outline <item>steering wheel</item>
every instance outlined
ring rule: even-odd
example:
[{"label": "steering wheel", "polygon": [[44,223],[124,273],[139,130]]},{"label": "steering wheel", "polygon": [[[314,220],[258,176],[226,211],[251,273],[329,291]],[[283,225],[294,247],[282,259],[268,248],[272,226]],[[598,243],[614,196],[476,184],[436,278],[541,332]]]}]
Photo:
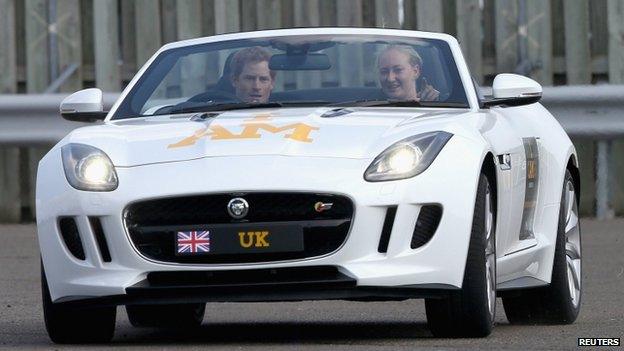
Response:
[{"label": "steering wheel", "polygon": [[186,102],[206,102],[204,103],[212,102],[216,103],[223,102],[234,102],[239,101],[238,97],[234,94],[229,92],[218,90],[211,90],[193,96]]},{"label": "steering wheel", "polygon": [[211,91],[204,92],[191,97],[187,100],[179,103],[173,106],[168,106],[157,111],[159,113],[172,113],[176,111],[180,111],[200,107],[207,107],[213,105],[219,105],[225,103],[235,103],[240,101],[234,94],[222,91],[211,90]]}]

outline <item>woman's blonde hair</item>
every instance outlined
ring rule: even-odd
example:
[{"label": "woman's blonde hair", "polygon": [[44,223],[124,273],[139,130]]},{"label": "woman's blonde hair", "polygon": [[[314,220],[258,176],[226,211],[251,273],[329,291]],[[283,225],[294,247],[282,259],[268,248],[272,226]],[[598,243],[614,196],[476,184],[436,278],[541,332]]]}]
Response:
[{"label": "woman's blonde hair", "polygon": [[418,53],[413,47],[406,45],[391,44],[382,49],[377,56],[377,65],[379,68],[379,61],[381,56],[387,52],[392,50],[400,52],[407,55],[409,59],[409,63],[413,66],[418,66],[422,69],[423,62],[421,57]]}]

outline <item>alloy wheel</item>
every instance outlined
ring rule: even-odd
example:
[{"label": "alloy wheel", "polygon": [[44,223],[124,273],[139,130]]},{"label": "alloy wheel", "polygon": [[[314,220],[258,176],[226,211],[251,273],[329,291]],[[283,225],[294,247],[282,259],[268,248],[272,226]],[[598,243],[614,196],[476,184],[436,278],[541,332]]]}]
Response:
[{"label": "alloy wheel", "polygon": [[567,180],[565,188],[565,208],[566,213],[565,222],[565,237],[566,259],[568,283],[570,297],[575,308],[577,307],[580,301],[581,289],[581,256],[580,233],[578,211],[578,207],[576,199],[574,186],[571,180]]},{"label": "alloy wheel", "polygon": [[485,236],[486,240],[485,251],[486,278],[487,286],[487,292],[488,310],[492,319],[494,318],[496,305],[496,263],[494,225],[494,213],[492,197],[492,193],[489,184],[486,189],[485,200]]}]

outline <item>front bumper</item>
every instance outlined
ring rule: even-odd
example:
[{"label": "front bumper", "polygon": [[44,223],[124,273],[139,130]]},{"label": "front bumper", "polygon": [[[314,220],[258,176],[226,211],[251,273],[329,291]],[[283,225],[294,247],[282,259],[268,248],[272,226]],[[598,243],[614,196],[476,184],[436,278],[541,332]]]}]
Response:
[{"label": "front bumper", "polygon": [[126,288],[126,294],[97,297],[78,297],[70,296],[57,299],[54,303],[77,307],[96,307],[122,305],[203,303],[208,302],[237,302],[325,300],[341,299],[360,301],[401,300],[412,298],[443,298],[459,288],[443,285],[417,285],[397,287],[376,287],[358,286],[355,278],[340,271],[337,267],[325,266],[217,271],[194,271],[154,272],[148,273],[146,279]]},{"label": "front bumper", "polygon": [[[363,295],[372,296],[384,289],[413,289],[411,293],[398,295],[412,297],[425,296],[422,289],[452,289],[461,287],[471,225],[476,187],[483,152],[461,138],[455,137],[450,140],[429,169],[414,178],[391,182],[369,183],[362,176],[371,160],[266,156],[242,157],[215,157],[174,163],[118,168],[119,186],[114,192],[80,192],[68,185],[61,166],[59,148],[54,148],[40,163],[37,184],[37,219],[40,248],[52,299],[57,302],[83,300],[115,296],[119,303],[132,303],[132,290],[143,285],[151,272],[199,271],[210,272],[331,266],[354,281],[349,291],[367,292]],[[128,204],[141,200],[190,195],[231,192],[313,192],[344,195],[353,201],[354,214],[347,240],[337,251],[324,256],[286,261],[236,264],[187,264],[159,262],[142,256],[130,241],[122,215]],[[416,221],[422,206],[427,204],[437,204],[443,208],[442,218],[434,236],[424,245],[415,249],[410,247]],[[58,217],[75,217],[86,256],[85,260],[76,259],[67,249],[59,234]],[[385,253],[377,251],[387,210],[389,206],[398,206]],[[110,253],[110,263],[103,260],[90,218],[99,218]],[[278,299],[298,299],[302,296],[324,298],[346,298],[345,293],[326,294],[302,285],[304,293]],[[217,292],[204,289],[200,296],[205,301],[216,299]],[[258,294],[253,300],[271,300],[268,294]],[[226,293],[221,300],[235,301],[234,297],[227,299]]]}]

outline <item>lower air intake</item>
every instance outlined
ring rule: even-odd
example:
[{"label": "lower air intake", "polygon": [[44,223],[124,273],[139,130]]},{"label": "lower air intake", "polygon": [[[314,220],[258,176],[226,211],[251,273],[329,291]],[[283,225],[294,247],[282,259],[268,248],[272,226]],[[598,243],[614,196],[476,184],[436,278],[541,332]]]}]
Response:
[{"label": "lower air intake", "polygon": [[421,208],[414,230],[410,247],[413,249],[420,247],[427,243],[433,236],[439,225],[442,213],[442,208],[438,205],[423,205]]},{"label": "lower air intake", "polygon": [[388,207],[382,229],[380,240],[378,246],[378,253],[386,253],[388,248],[390,237],[394,222],[397,209],[397,205]]},{"label": "lower air intake", "polygon": [[112,261],[109,248],[106,239],[102,225],[98,217],[89,217],[89,221],[99,249],[101,257],[103,262],[110,262]]},{"label": "lower air intake", "polygon": [[85,254],[83,246],[75,219],[71,217],[64,217],[59,219],[59,227],[62,238],[67,248],[74,257],[81,260],[85,260]]}]

